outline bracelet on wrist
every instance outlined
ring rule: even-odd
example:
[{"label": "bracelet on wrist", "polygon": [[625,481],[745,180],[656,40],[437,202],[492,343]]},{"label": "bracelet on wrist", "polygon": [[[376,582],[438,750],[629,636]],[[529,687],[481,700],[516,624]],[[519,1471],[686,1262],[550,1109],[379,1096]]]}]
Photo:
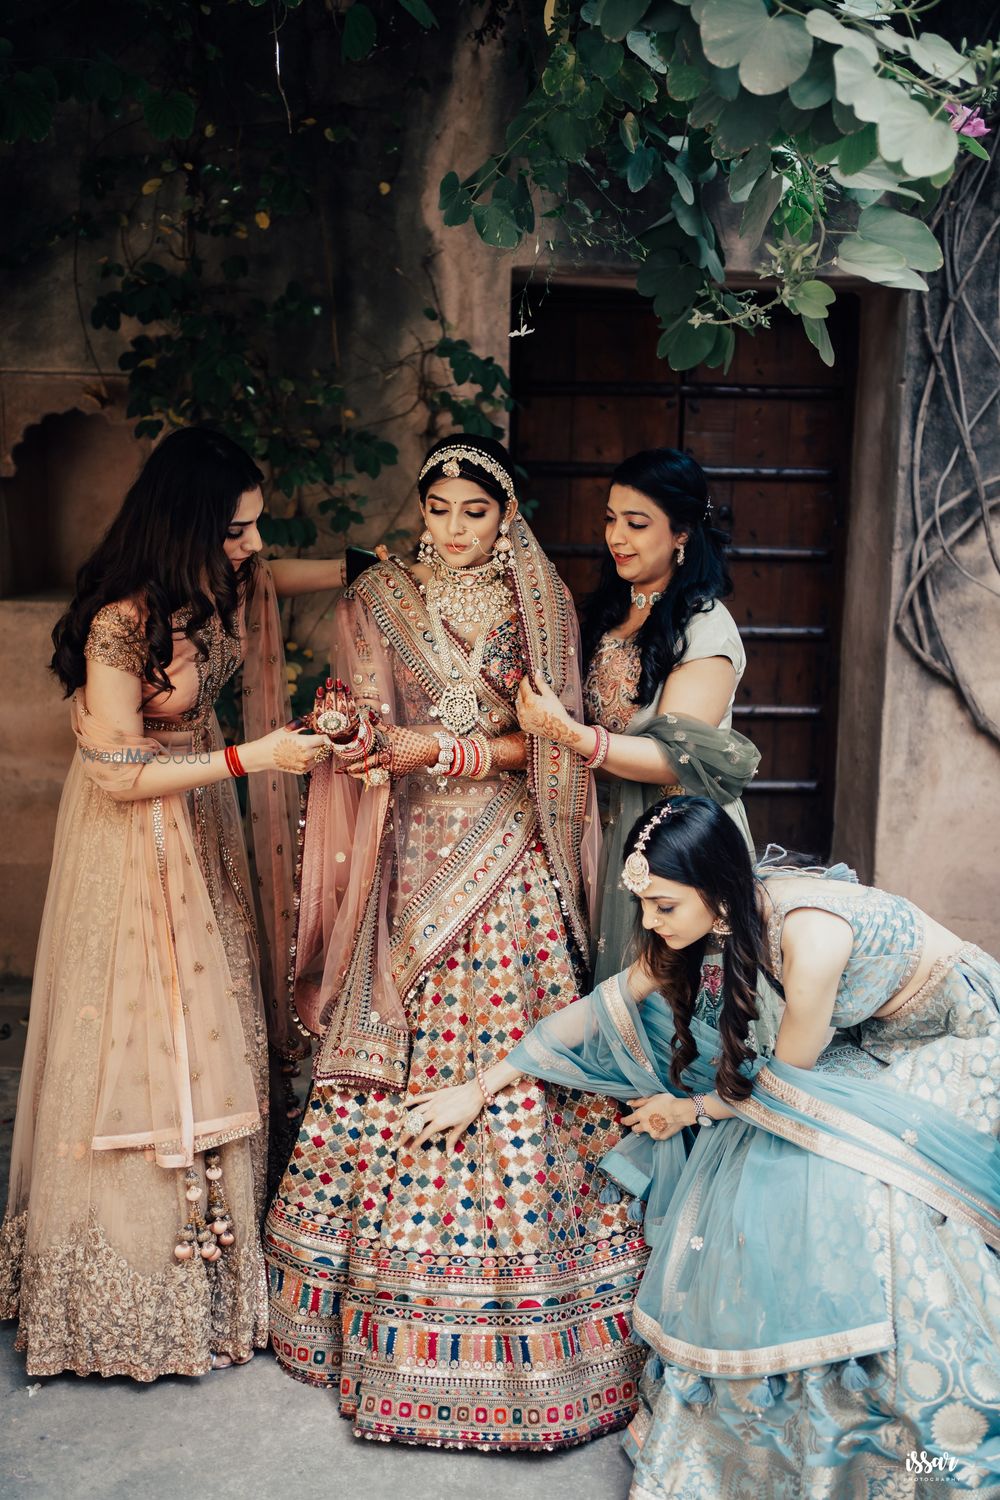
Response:
[{"label": "bracelet on wrist", "polygon": [[489,1106],[495,1103],[496,1095],[490,1091],[485,1082],[485,1070],[478,1061],[475,1066],[475,1074],[477,1083],[483,1096],[484,1106]]},{"label": "bracelet on wrist", "polygon": [[227,745],[224,749],[224,755],[227,767],[232,777],[238,778],[248,774],[241,762],[235,745]]},{"label": "bracelet on wrist", "polygon": [[601,767],[606,759],[610,749],[610,734],[603,726],[595,724],[591,726],[595,734],[595,747],[591,754],[584,759],[584,765],[591,770],[595,770]]}]

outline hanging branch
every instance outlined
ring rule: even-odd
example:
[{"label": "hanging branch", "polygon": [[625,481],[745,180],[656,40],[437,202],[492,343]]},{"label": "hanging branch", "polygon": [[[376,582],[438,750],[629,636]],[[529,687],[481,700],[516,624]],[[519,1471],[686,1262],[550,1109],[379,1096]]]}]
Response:
[{"label": "hanging branch", "polygon": [[[978,729],[1000,743],[1000,726],[983,707],[966,672],[957,665],[949,642],[950,619],[939,603],[939,589],[948,573],[1000,599],[1000,534],[995,513],[1000,509],[1000,474],[983,475],[981,460],[987,415],[994,426],[1000,387],[1000,310],[995,265],[1000,219],[985,192],[992,183],[992,161],[965,160],[938,204],[932,222],[944,255],[940,289],[922,302],[922,334],[930,361],[916,411],[911,472],[911,502],[915,537],[907,561],[906,583],[895,622],[904,643],[926,668],[953,686]],[[960,559],[956,548],[980,535],[985,543],[988,577],[977,576]],[[924,440],[928,431],[952,431],[955,440],[946,457],[929,452]],[[977,407],[970,409],[968,375],[975,371],[975,391],[987,391]],[[977,309],[977,296],[990,310],[986,323]]]}]

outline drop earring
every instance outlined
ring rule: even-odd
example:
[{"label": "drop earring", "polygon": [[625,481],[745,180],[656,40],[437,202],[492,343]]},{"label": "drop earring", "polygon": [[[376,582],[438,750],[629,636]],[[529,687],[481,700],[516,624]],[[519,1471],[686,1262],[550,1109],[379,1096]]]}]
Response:
[{"label": "drop earring", "polygon": [[420,537],[418,545],[418,561],[427,566],[432,566],[436,555],[436,551],[433,545],[433,539],[429,530],[425,528]]},{"label": "drop earring", "polygon": [[723,940],[731,935],[732,929],[728,920],[728,914],[724,907],[712,924],[711,931],[714,936]]},{"label": "drop earring", "polygon": [[685,545],[682,541],[678,547],[675,554],[676,562],[676,566],[680,567],[684,565],[686,552],[685,551]]}]

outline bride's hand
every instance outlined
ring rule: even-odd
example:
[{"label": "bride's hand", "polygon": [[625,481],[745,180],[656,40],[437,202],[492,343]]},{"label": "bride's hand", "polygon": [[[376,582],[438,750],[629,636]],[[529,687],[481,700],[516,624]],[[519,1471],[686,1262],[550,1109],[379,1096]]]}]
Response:
[{"label": "bride's hand", "polygon": [[416,1150],[433,1139],[446,1135],[446,1150],[452,1151],[460,1138],[481,1112],[485,1101],[477,1081],[473,1079],[461,1085],[426,1092],[407,1100],[407,1118],[400,1135],[400,1144],[408,1143],[411,1149]]},{"label": "bride's hand", "polygon": [[633,1106],[634,1113],[622,1117],[622,1124],[630,1127],[636,1133],[645,1133],[657,1140],[666,1140],[678,1133],[682,1128],[695,1126],[696,1111],[694,1101],[689,1098],[678,1098],[670,1094],[661,1094],[627,1101]]}]

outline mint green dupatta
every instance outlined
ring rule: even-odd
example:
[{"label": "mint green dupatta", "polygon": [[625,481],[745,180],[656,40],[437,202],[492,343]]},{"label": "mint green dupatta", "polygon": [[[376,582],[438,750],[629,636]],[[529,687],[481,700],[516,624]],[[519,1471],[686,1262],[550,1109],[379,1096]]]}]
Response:
[{"label": "mint green dupatta", "polygon": [[685,715],[663,713],[626,732],[653,740],[663,754],[663,783],[650,784],[615,778],[611,785],[610,814],[605,832],[598,889],[602,893],[600,910],[595,913],[594,977],[596,984],[615,972],[629,950],[634,924],[635,906],[632,898],[620,885],[619,875],[624,863],[624,844],[635,821],[662,797],[664,784],[677,783],[687,795],[707,797],[724,807],[738,824],[752,853],[753,845],[740,796],[756,772],[761,755],[751,740],[731,729],[721,729]]}]

